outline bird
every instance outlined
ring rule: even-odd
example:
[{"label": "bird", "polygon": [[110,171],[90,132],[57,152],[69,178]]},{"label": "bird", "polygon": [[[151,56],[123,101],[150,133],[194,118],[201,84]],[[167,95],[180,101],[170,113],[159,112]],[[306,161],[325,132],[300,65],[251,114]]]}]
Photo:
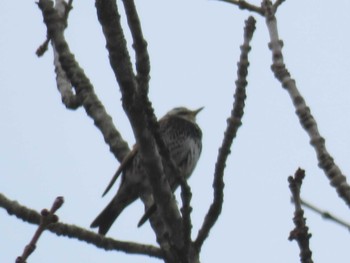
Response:
[{"label": "bird", "polygon": [[[160,135],[169,151],[171,159],[178,169],[179,173],[183,178],[188,179],[192,173],[199,159],[202,149],[202,132],[196,121],[196,116],[204,107],[199,108],[195,110],[190,110],[184,107],[176,107],[165,114],[158,122]],[[135,144],[133,148],[123,160],[103,194],[103,196],[109,191],[121,173],[122,175],[121,183],[118,190],[114,197],[90,225],[91,228],[98,228],[98,233],[102,235],[106,235],[113,223],[126,207],[139,198],[143,200],[153,200],[151,189],[145,169],[142,166],[142,162],[138,144]],[[179,185],[179,181],[168,173],[166,167],[164,167],[165,171],[171,190],[174,192]],[[154,204],[147,209],[138,226],[142,225],[156,210],[156,205]]]}]

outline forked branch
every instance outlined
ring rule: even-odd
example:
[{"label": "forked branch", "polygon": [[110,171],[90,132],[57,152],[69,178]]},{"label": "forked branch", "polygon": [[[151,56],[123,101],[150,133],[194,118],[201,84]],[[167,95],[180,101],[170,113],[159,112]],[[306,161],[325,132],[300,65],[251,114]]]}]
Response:
[{"label": "forked branch", "polygon": [[41,235],[48,227],[50,225],[58,222],[58,217],[55,213],[62,205],[64,201],[63,197],[57,197],[54,202],[50,210],[45,209],[41,210],[40,223],[33,237],[30,242],[25,248],[21,256],[17,257],[16,262],[17,263],[25,263],[27,258],[31,255],[31,253],[35,250],[37,242],[39,239]]},{"label": "forked branch", "polygon": [[295,107],[297,115],[302,126],[309,136],[311,145],[314,147],[317,157],[319,167],[323,169],[331,184],[336,190],[339,196],[345,201],[348,206],[350,206],[350,187],[345,177],[326,148],[325,140],[321,135],[318,129],[316,121],[311,113],[310,109],[307,105],[304,99],[297,88],[295,80],[291,76],[285,65],[282,52],[283,42],[279,38],[277,26],[277,22],[272,5],[270,1],[265,0],[263,5],[265,9],[265,18],[268,29],[269,30],[270,38],[269,48],[271,49],[273,62],[271,68],[275,76],[281,83],[283,88],[285,88],[289,94]]},{"label": "forked branch", "polygon": [[157,223],[151,222],[157,236],[157,240],[163,249],[165,256],[169,262],[178,252],[183,246],[181,243],[182,238],[181,217],[175,200],[170,188],[169,184],[164,175],[164,171],[161,156],[157,147],[161,142],[158,130],[157,120],[154,114],[152,106],[148,98],[148,60],[145,56],[146,48],[146,44],[142,36],[137,34],[141,32],[134,3],[124,3],[128,18],[127,19],[132,33],[138,66],[137,67],[138,75],[136,77],[133,71],[129,54],[127,48],[124,33],[120,21],[120,16],[116,2],[112,0],[96,0],[96,6],[98,18],[102,27],[106,40],[106,44],[109,54],[110,63],[115,75],[122,94],[123,107],[132,125],[141,156],[149,178],[154,200],[157,205],[157,210],[162,220]]},{"label": "forked branch", "polygon": [[72,54],[64,37],[63,31],[65,27],[60,16],[53,6],[52,1],[46,0],[40,0],[38,4],[43,13],[44,21],[47,27],[47,34],[53,43],[58,54],[60,64],[66,75],[69,81],[75,89],[75,93],[81,102],[87,114],[93,119],[96,126],[102,133],[106,142],[109,146],[111,151],[119,161],[122,161],[129,151],[128,146],[114,126],[112,119],[107,113],[103,105],[95,94],[94,89],[89,79],[76,61],[73,54]]},{"label": "forked branch", "polygon": [[[135,243],[131,242],[127,242],[119,241],[109,238],[104,237],[96,233],[77,226],[58,222],[50,225],[46,228],[51,232],[54,233],[58,236],[62,236],[77,239],[81,241],[85,241],[86,243],[95,245],[97,247],[107,250],[112,250],[121,251],[132,254],[140,254],[147,255],[153,257],[159,258],[163,258],[162,252],[159,248],[149,245]],[[19,204],[15,201],[10,200],[0,193],[0,207],[4,208],[8,213],[9,215],[13,215],[22,220],[29,223],[39,225],[41,219],[41,215],[36,211]]]},{"label": "forked branch", "polygon": [[323,170],[330,181],[330,183],[336,190],[338,194],[350,208],[350,187],[347,182],[346,177],[341,171],[334,161],[333,157],[329,153],[325,145],[325,140],[321,135],[318,129],[317,124],[311,112],[304,99],[297,88],[295,80],[291,76],[284,63],[282,51],[283,43],[279,38],[277,26],[277,21],[275,15],[278,9],[285,0],[277,0],[274,4],[269,0],[263,0],[261,6],[262,12],[244,1],[226,0],[225,1],[239,6],[251,11],[257,12],[264,16],[270,36],[270,40],[269,47],[272,52],[273,63],[271,68],[276,78],[280,81],[282,85],[288,92],[296,109],[296,113],[302,126],[309,136],[311,145],[314,147],[317,157],[319,167]]}]

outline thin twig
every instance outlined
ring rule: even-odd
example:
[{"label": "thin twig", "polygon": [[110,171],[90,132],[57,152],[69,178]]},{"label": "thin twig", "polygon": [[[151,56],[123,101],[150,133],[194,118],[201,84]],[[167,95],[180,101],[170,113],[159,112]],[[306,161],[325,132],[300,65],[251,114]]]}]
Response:
[{"label": "thin twig", "polygon": [[270,36],[270,40],[269,47],[272,52],[273,63],[271,68],[275,76],[281,83],[283,88],[287,90],[291,98],[296,110],[296,113],[302,126],[309,136],[311,145],[314,147],[317,157],[319,167],[322,168],[329,180],[331,185],[336,188],[337,193],[350,208],[350,187],[347,182],[346,177],[341,171],[334,161],[333,157],[328,152],[325,145],[325,140],[321,135],[318,129],[316,121],[312,115],[310,109],[307,105],[304,99],[297,88],[295,80],[291,76],[287,69],[286,65],[284,63],[282,51],[283,43],[279,38],[276,18],[272,9],[272,5],[270,1],[265,0],[264,5],[266,18],[266,22]]},{"label": "thin twig", "polygon": [[233,4],[237,6],[241,9],[243,10],[247,10],[253,12],[255,12],[263,16],[264,15],[263,10],[262,8],[254,5],[242,0],[221,0],[221,1]]},{"label": "thin twig", "polygon": [[287,0],[276,0],[276,2],[274,3],[272,7],[274,11],[274,13],[276,13],[278,8],[282,3],[286,1]]},{"label": "thin twig", "polygon": [[[48,225],[48,230],[53,233],[59,236],[63,236],[80,240],[96,246],[97,247],[102,248],[106,250],[111,250],[122,251],[126,253],[147,255],[152,257],[161,258],[163,257],[160,249],[154,246],[129,242],[118,241],[110,238],[107,238],[96,233],[77,226],[58,222],[49,226]],[[40,224],[41,216],[37,211],[28,208],[22,205],[15,201],[10,200],[0,193],[0,207],[4,208],[8,213],[9,215],[13,215],[22,220],[29,223],[38,225]]]},{"label": "thin twig", "polygon": [[[350,223],[346,222],[346,221],[339,218],[331,214],[330,212],[322,210],[314,205],[310,204],[311,203],[304,201],[302,198],[301,201],[301,205],[311,210],[320,215],[325,219],[331,220],[340,225],[347,228],[350,232]],[[293,198],[292,201],[294,202]]]},{"label": "thin twig", "polygon": [[311,236],[308,232],[308,228],[306,225],[306,220],[303,216],[304,212],[301,207],[300,191],[303,180],[305,176],[305,171],[299,168],[295,173],[294,177],[290,175],[288,179],[290,189],[292,194],[295,206],[295,211],[293,221],[296,227],[290,232],[289,241],[296,240],[299,246],[300,250],[300,258],[302,263],[313,263],[312,256],[312,251],[310,250],[309,243]]},{"label": "thin twig", "polygon": [[43,56],[48,49],[48,45],[50,41],[50,39],[48,38],[37,48],[36,53],[36,55],[39,57]]},{"label": "thin twig", "polygon": [[48,227],[50,225],[58,222],[58,217],[55,213],[62,205],[64,201],[63,197],[57,197],[54,202],[50,210],[44,209],[42,210],[40,219],[40,223],[32,239],[28,245],[25,248],[21,256],[17,257],[16,262],[17,263],[25,263],[27,258],[29,257],[36,248],[37,241],[38,241],[41,235]]},{"label": "thin twig", "polygon": [[[263,16],[266,16],[265,11],[266,13],[266,8],[264,8],[263,3],[264,5],[264,0],[262,3],[262,7],[259,7],[249,3],[243,0],[221,0],[221,1],[236,5],[237,6],[241,9],[244,10],[246,10],[257,13]],[[276,2],[272,5],[271,9],[274,14],[276,13],[278,9],[285,0],[276,0]],[[270,3],[272,2],[270,1],[269,1]]]},{"label": "thin twig", "polygon": [[214,188],[214,199],[206,216],[202,226],[195,241],[195,246],[199,252],[205,240],[208,236],[211,229],[217,220],[222,208],[223,202],[223,195],[224,181],[223,183],[224,170],[233,140],[236,136],[238,129],[241,125],[244,112],[246,94],[247,76],[249,63],[248,58],[248,54],[251,49],[249,45],[255,30],[255,19],[251,16],[245,21],[244,36],[244,41],[241,47],[241,55],[238,65],[236,87],[234,98],[235,98],[231,115],[227,121],[227,126],[222,144],[218,156],[215,169],[213,188]]}]

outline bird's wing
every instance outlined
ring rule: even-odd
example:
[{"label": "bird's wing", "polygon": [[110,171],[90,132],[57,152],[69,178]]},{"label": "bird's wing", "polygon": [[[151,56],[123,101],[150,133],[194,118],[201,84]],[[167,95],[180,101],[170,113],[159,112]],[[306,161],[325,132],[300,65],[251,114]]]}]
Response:
[{"label": "bird's wing", "polygon": [[105,196],[107,193],[111,188],[119,176],[130,162],[131,162],[138,151],[138,147],[139,148],[137,144],[135,144],[133,148],[126,156],[120,165],[118,169],[111,180],[104,192],[102,196]]}]

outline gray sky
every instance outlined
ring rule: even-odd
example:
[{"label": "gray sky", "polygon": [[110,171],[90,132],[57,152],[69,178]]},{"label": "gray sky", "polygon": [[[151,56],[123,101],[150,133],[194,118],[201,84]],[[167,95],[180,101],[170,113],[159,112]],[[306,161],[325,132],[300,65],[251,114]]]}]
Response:
[{"label": "gray sky", "polygon": [[[61,222],[87,227],[115,193],[100,198],[102,193],[118,165],[98,131],[82,109],[73,112],[65,109],[56,88],[51,50],[40,60],[35,55],[35,51],[45,38],[46,32],[41,13],[33,1],[0,1],[0,87],[2,102],[0,106],[1,126],[0,146],[0,192],[10,198],[39,211],[43,208],[49,208],[56,196],[63,195],[66,203],[58,212]],[[202,262],[224,261],[257,263],[298,262],[299,252],[296,242],[288,242],[289,231],[293,229],[293,213],[287,179],[299,166],[307,170],[301,197],[349,221],[349,211],[318,167],[316,157],[306,134],[301,128],[288,94],[274,78],[270,69],[271,54],[267,47],[268,33],[263,18],[254,15],[257,20],[257,28],[252,42],[245,114],[227,164],[225,179],[225,201],[221,217],[211,232],[201,255]],[[231,106],[244,22],[249,13],[223,2],[198,0],[160,1],[137,1],[145,36],[148,40],[152,66],[150,94],[157,116],[161,116],[172,107],[181,105],[193,108],[205,106],[198,119],[204,135],[202,156],[190,181],[193,193],[193,223],[195,236],[212,200],[212,183],[215,160]],[[277,14],[280,36],[284,43],[285,62],[318,123],[321,134],[326,138],[326,145],[345,175],[350,173],[348,158],[350,154],[350,104],[349,75],[350,40],[348,33],[350,2],[345,0],[335,2],[290,0],[284,3]],[[75,1],[66,35],[72,51],[95,87],[96,92],[125,138],[131,146],[135,141],[121,106],[119,89],[109,66],[105,44],[94,6],[94,1]],[[106,252],[76,240],[68,240],[45,232],[29,262],[160,262],[143,256],[132,256],[117,252]],[[348,262],[350,256],[348,231],[340,226],[325,220],[306,209],[307,222],[312,234],[311,245],[314,262]],[[0,262],[13,262],[31,238],[36,227],[9,216],[0,208]],[[125,210],[108,234],[114,238],[155,244],[155,238],[148,223],[139,230],[136,225],[143,211],[142,204],[138,202]]]}]

